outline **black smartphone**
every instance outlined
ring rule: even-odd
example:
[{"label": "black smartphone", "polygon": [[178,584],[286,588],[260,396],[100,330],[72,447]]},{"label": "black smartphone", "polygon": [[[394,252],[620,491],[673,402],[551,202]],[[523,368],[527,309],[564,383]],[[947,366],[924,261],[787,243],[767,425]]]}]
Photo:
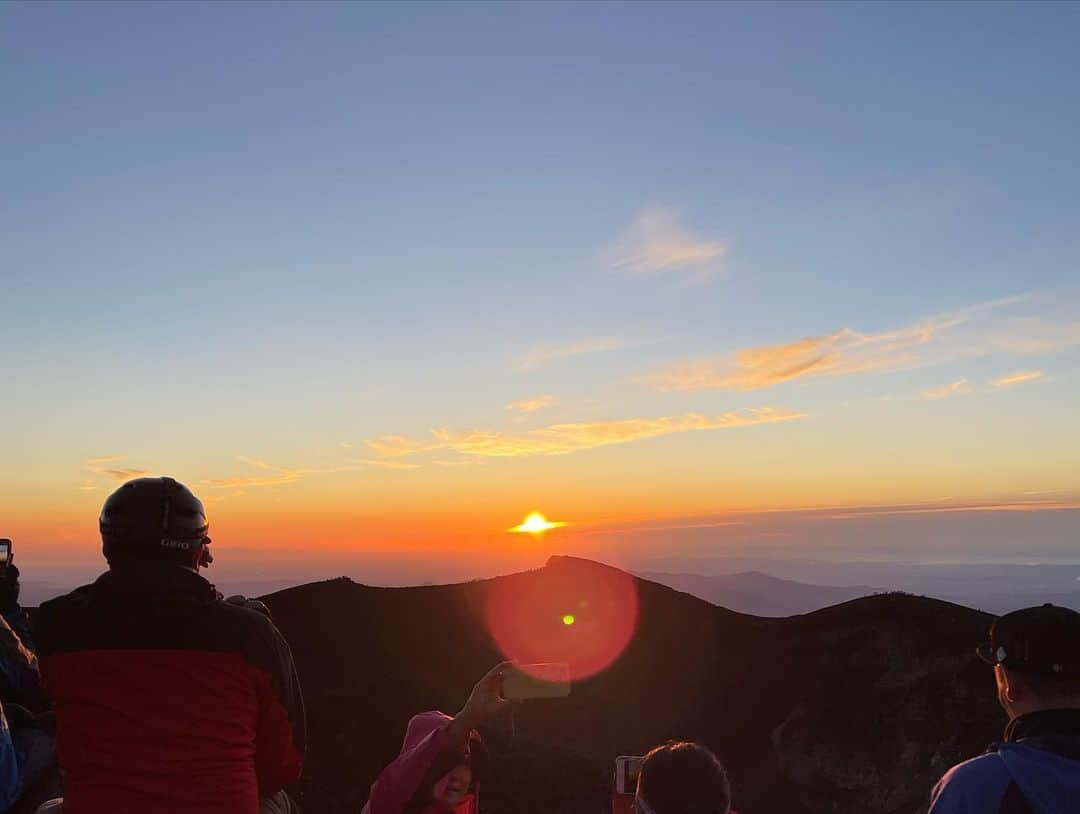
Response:
[{"label": "black smartphone", "polygon": [[5,567],[11,562],[12,556],[12,540],[5,538],[0,539],[0,568]]}]

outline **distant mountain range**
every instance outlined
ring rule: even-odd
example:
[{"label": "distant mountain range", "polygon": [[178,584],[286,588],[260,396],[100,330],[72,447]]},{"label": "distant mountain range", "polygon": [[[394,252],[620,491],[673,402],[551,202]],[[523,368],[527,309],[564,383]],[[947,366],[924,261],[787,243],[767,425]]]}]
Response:
[{"label": "distant mountain range", "polygon": [[780,617],[806,613],[880,591],[871,587],[862,585],[837,587],[808,584],[780,578],[758,571],[713,576],[692,574],[638,573],[641,578],[656,582],[697,597],[713,604],[743,613],[769,617]]},{"label": "distant mountain range", "polygon": [[[410,715],[428,709],[458,710],[478,676],[503,657],[489,631],[513,615],[515,598],[531,608],[524,620],[529,660],[575,661],[583,643],[637,619],[625,651],[606,671],[576,683],[570,699],[523,703],[512,727],[507,719],[493,721],[483,732],[495,758],[483,790],[484,810],[492,814],[595,814],[610,809],[612,760],[674,737],[700,740],[715,749],[731,770],[737,809],[748,814],[917,814],[924,806],[931,786],[951,763],[980,753],[999,733],[1005,717],[996,704],[991,672],[972,653],[991,620],[986,614],[942,601],[900,594],[877,594],[790,618],[759,618],[716,606],[677,590],[586,560],[554,558],[543,569],[459,585],[407,588],[371,588],[342,579],[293,588],[266,597],[276,620],[292,645],[308,703],[310,754],[300,793],[306,810],[326,814],[358,812],[378,771],[397,754]],[[784,590],[788,608],[824,600],[827,589],[744,573],[732,582],[744,608],[772,590]],[[611,613],[611,599],[630,584],[638,612]],[[489,608],[494,597],[504,604],[493,622]],[[839,598],[864,588],[847,588],[830,597]],[[577,616],[568,625],[568,606]]]},{"label": "distant mountain range", "polygon": [[[819,563],[777,560],[760,562],[716,560],[673,564],[696,569],[652,568],[635,570],[640,576],[691,594],[722,607],[763,616],[782,616],[808,612],[854,598],[894,590],[934,597],[998,615],[1019,608],[1050,602],[1080,610],[1080,564],[1011,564],[1007,563],[919,564],[893,562],[851,562]],[[738,568],[742,565],[758,565],[754,568]]]}]

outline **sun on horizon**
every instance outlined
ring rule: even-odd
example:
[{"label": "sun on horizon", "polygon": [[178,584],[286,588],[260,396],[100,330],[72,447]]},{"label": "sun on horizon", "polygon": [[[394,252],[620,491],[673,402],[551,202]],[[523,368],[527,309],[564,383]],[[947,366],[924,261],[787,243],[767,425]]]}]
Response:
[{"label": "sun on horizon", "polygon": [[535,511],[528,514],[522,523],[507,530],[512,533],[529,533],[534,535],[538,535],[549,530],[567,525],[566,522],[550,521],[540,512]]}]

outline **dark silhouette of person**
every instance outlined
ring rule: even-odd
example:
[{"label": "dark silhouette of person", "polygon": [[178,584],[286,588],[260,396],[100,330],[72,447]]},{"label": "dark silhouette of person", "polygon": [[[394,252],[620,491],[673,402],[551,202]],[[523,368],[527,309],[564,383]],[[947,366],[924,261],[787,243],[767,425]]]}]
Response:
[{"label": "dark silhouette of person", "polygon": [[0,699],[9,707],[17,705],[35,713],[43,711],[48,707],[48,701],[41,689],[39,669],[27,615],[19,603],[20,589],[20,571],[11,559],[11,540],[2,540],[7,547],[8,557],[0,563]]},{"label": "dark silhouette of person", "polygon": [[91,584],[41,605],[35,627],[44,684],[55,704],[59,761],[65,775],[63,807],[65,814],[150,811],[165,814],[255,814],[259,811],[290,811],[293,805],[283,790],[301,775],[305,745],[304,707],[289,646],[268,616],[242,602],[227,602],[198,571],[212,562],[205,509],[193,493],[174,479],[140,478],[124,484],[105,501],[99,523],[108,571]]},{"label": "dark silhouette of person", "polygon": [[700,744],[689,742],[672,742],[652,748],[645,756],[640,770],[633,808],[635,814],[731,814],[731,790],[726,770],[712,751]]},{"label": "dark silhouette of person", "polygon": [[928,814],[1064,814],[1080,810],[1080,612],[1048,604],[1007,613],[992,624],[987,641],[976,650],[982,659],[993,666],[999,701],[1009,717],[1002,742],[993,744],[986,753],[951,768],[934,788]]}]

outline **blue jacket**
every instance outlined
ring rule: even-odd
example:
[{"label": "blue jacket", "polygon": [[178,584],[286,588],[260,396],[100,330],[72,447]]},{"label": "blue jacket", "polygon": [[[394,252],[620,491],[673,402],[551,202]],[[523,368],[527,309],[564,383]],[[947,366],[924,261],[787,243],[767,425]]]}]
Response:
[{"label": "blue jacket", "polygon": [[6,718],[0,705],[0,812],[6,812],[17,800],[22,790],[21,776],[15,749]]},{"label": "blue jacket", "polygon": [[958,765],[949,770],[933,790],[928,814],[1071,814],[1080,810],[1080,710],[1048,710],[1017,718],[1006,728],[1005,742],[993,745],[987,753]]}]

